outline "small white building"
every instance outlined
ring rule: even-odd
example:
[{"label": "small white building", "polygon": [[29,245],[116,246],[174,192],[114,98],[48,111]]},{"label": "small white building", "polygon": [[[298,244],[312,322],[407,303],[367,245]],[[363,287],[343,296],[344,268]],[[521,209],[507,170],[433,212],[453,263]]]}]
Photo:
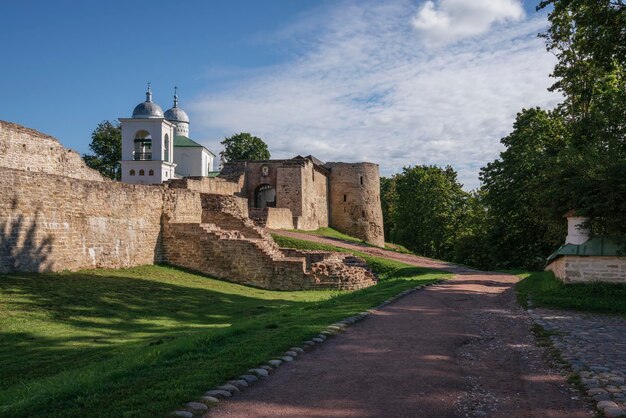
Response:
[{"label": "small white building", "polygon": [[146,94],[146,101],[136,106],[131,118],[120,118],[122,130],[122,159],[121,164],[122,182],[144,184],[157,184],[175,178],[194,176],[208,176],[211,171],[215,155],[206,148],[189,138],[189,119],[187,113],[178,107],[178,98],[176,90],[174,96],[174,106],[164,113],[159,105],[153,102],[150,85]]}]

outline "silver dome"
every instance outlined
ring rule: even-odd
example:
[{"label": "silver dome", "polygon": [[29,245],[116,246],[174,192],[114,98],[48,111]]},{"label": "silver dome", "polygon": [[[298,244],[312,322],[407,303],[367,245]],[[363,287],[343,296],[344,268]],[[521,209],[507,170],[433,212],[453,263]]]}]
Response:
[{"label": "silver dome", "polygon": [[163,118],[164,116],[163,110],[161,108],[158,104],[151,102],[145,102],[137,105],[133,111],[132,118]]},{"label": "silver dome", "polygon": [[177,87],[175,87],[174,100],[173,107],[165,112],[165,117],[168,121],[177,122],[182,122],[189,123],[189,118],[186,112],[178,107],[178,102]]},{"label": "silver dome", "polygon": [[177,107],[175,107],[170,109],[165,112],[164,116],[168,121],[177,122],[184,122],[189,123],[189,118],[186,112],[181,109]]},{"label": "silver dome", "polygon": [[146,101],[137,105],[133,111],[132,118],[163,118],[164,116],[162,108],[157,104],[152,101],[152,95],[151,90],[149,84],[146,94]]}]

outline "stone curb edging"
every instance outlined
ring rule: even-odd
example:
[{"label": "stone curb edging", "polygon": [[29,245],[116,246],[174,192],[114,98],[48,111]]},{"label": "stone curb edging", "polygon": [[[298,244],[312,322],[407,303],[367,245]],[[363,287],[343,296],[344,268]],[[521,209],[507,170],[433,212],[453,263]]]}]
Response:
[{"label": "stone curb edging", "polygon": [[366,318],[377,310],[383,308],[395,301],[423,288],[443,282],[445,280],[436,280],[429,283],[419,285],[413,288],[408,289],[386,300],[374,307],[353,316],[344,319],[328,326],[316,336],[302,343],[300,347],[291,347],[281,357],[268,360],[265,364],[249,369],[247,373],[214,388],[206,392],[199,400],[186,403],[184,407],[171,413],[171,417],[190,418],[199,417],[208,412],[209,406],[215,406],[222,400],[226,399],[244,390],[259,379],[268,377],[271,372],[284,364],[291,362],[300,355],[314,346],[325,342],[329,337],[341,333],[348,327]]},{"label": "stone curb edging", "polygon": [[[569,356],[563,355],[562,348],[559,337],[552,334],[549,338],[553,347],[559,354],[561,358],[580,379],[581,383],[587,391],[586,394],[593,399],[596,407],[606,418],[617,418],[626,416],[626,408],[621,408],[608,397],[608,393],[600,384],[601,378],[600,373],[608,371],[603,368],[596,370],[583,370],[583,366],[572,362]],[[534,324],[540,327],[545,331],[550,331],[548,325],[539,314],[535,313],[532,301],[529,299],[527,302],[527,311]]]}]

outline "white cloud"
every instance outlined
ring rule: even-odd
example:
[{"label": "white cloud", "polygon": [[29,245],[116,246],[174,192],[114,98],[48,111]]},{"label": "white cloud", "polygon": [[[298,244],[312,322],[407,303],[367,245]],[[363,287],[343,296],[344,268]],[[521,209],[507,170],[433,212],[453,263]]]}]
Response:
[{"label": "white cloud", "polygon": [[524,11],[519,0],[439,0],[437,4],[430,0],[425,2],[410,22],[426,43],[442,44],[468,37],[486,33],[494,23],[510,21],[516,21],[524,17]]},{"label": "white cloud", "polygon": [[467,189],[478,186],[478,169],[495,158],[500,151],[499,139],[510,131],[516,112],[530,106],[552,107],[561,98],[545,90],[551,84],[548,76],[554,64],[554,57],[547,53],[536,33],[545,28],[545,17],[538,16],[509,25],[497,25],[487,32],[435,50],[421,48],[411,23],[415,8],[408,1],[383,4],[350,3],[320,14],[313,27],[315,32],[304,39],[308,49],[289,62],[261,70],[255,75],[241,78],[236,85],[230,83],[221,90],[208,92],[191,105],[192,129],[202,136],[211,135],[217,140],[206,145],[216,151],[220,149],[217,138],[246,130],[265,139],[275,159],[310,154],[327,161],[372,161],[380,164],[382,173],[387,175],[400,171],[403,166],[421,164],[453,165]]}]

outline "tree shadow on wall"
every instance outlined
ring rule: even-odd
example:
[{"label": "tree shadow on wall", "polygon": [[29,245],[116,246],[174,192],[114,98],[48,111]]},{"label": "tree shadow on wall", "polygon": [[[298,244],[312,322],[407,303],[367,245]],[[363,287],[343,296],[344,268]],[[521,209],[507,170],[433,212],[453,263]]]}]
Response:
[{"label": "tree shadow on wall", "polygon": [[35,271],[40,272],[51,271],[53,264],[49,259],[54,239],[49,233],[42,238],[39,229],[39,220],[41,212],[41,205],[37,206],[32,222],[29,222],[29,218],[22,213],[18,213],[18,197],[13,197],[9,212],[5,220],[0,221],[0,271],[10,272],[17,271]]}]

